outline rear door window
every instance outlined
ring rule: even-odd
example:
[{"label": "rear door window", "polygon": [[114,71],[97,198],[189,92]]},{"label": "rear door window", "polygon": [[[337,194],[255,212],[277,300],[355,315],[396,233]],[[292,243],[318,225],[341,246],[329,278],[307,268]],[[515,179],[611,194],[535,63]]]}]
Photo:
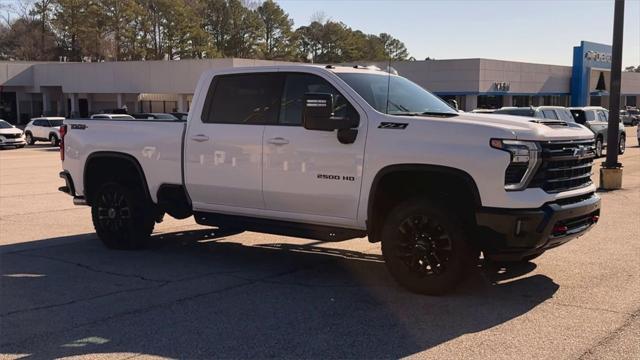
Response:
[{"label": "rear door window", "polygon": [[546,110],[542,110],[542,112],[544,116],[544,118],[548,119],[552,119],[557,120],[558,118],[554,110],[550,109],[544,109]]},{"label": "rear door window", "polygon": [[224,75],[215,77],[206,100],[202,117],[203,123],[238,124],[276,124],[278,115],[284,75],[276,73],[252,73],[250,74]]}]

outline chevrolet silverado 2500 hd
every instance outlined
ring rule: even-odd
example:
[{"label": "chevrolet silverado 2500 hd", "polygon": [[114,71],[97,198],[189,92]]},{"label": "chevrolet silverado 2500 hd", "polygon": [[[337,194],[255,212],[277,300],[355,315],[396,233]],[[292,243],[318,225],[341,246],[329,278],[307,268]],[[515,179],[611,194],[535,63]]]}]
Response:
[{"label": "chevrolet silverado 2500 hd", "polygon": [[177,218],[193,217],[200,224],[325,240],[337,240],[368,236],[370,242],[381,242],[384,259],[391,274],[400,284],[417,293],[438,294],[452,289],[477,262],[481,250],[487,258],[517,261],[527,260],[585,233],[599,219],[600,201],[590,177],[594,151],[594,136],[587,128],[567,126],[563,121],[531,121],[518,117],[460,113],[424,89],[403,77],[376,70],[350,67],[289,65],[276,67],[242,68],[205,72],[197,85],[187,123],[146,120],[66,120],[62,133],[61,157],[66,185],[60,188],[74,197],[75,204],[89,204],[97,235],[108,248],[131,249],[143,247],[155,223],[166,213]]}]

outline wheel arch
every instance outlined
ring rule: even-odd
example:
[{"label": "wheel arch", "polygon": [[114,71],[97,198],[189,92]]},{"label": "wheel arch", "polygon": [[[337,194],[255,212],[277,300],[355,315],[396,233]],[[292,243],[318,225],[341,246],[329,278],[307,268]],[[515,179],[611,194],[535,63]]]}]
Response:
[{"label": "wheel arch", "polygon": [[[84,165],[83,176],[84,193],[88,203],[90,204],[92,194],[98,189],[93,182],[93,176],[92,168],[100,164],[105,165],[112,165],[117,164],[124,165],[124,169],[131,171],[135,174],[136,179],[141,187],[147,198],[151,198],[148,184],[143,170],[139,162],[134,156],[125,153],[109,151],[98,151],[90,154],[87,158]],[[110,172],[111,178],[117,178],[123,175],[120,171]],[[99,169],[101,172],[107,169]]]},{"label": "wheel arch", "polygon": [[471,175],[465,171],[447,166],[424,164],[398,164],[387,166],[379,170],[375,176],[369,191],[369,195],[367,207],[367,219],[366,224],[370,242],[377,242],[377,232],[381,229],[379,217],[385,209],[378,209],[385,197],[384,189],[390,185],[385,183],[385,179],[396,176],[405,177],[411,177],[415,176],[420,178],[429,177],[444,179],[455,179],[465,186],[466,194],[470,195],[470,203],[476,208],[481,207],[481,197],[476,183]]}]

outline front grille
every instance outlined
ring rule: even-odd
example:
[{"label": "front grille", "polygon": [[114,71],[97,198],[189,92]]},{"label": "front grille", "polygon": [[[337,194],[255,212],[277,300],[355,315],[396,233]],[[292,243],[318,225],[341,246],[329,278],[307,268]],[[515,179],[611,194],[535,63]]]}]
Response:
[{"label": "front grille", "polygon": [[589,199],[594,196],[595,193],[591,192],[586,194],[575,196],[569,198],[565,198],[561,199],[555,201],[556,204],[563,205],[563,206],[581,202],[585,200]]},{"label": "front grille", "polygon": [[549,193],[555,193],[579,188],[588,186],[592,184],[591,180],[593,161],[595,157],[595,144],[594,140],[581,140],[579,141],[554,141],[541,143],[542,149],[541,155],[542,159],[541,165],[529,186],[530,188],[535,187],[539,187]]},{"label": "front grille", "polygon": [[17,133],[15,134],[5,134],[1,135],[3,136],[7,139],[16,139],[21,137],[21,134]]}]

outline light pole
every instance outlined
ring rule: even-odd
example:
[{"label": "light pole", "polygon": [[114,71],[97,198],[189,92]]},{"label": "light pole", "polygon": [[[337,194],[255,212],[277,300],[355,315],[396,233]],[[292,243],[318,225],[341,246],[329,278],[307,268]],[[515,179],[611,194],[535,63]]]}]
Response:
[{"label": "light pole", "polygon": [[600,173],[600,187],[609,190],[620,189],[622,185],[622,164],[618,162],[618,138],[619,116],[621,92],[621,79],[622,57],[624,14],[624,0],[615,0],[613,32],[612,62],[611,73],[609,112],[606,159],[602,166]]}]

